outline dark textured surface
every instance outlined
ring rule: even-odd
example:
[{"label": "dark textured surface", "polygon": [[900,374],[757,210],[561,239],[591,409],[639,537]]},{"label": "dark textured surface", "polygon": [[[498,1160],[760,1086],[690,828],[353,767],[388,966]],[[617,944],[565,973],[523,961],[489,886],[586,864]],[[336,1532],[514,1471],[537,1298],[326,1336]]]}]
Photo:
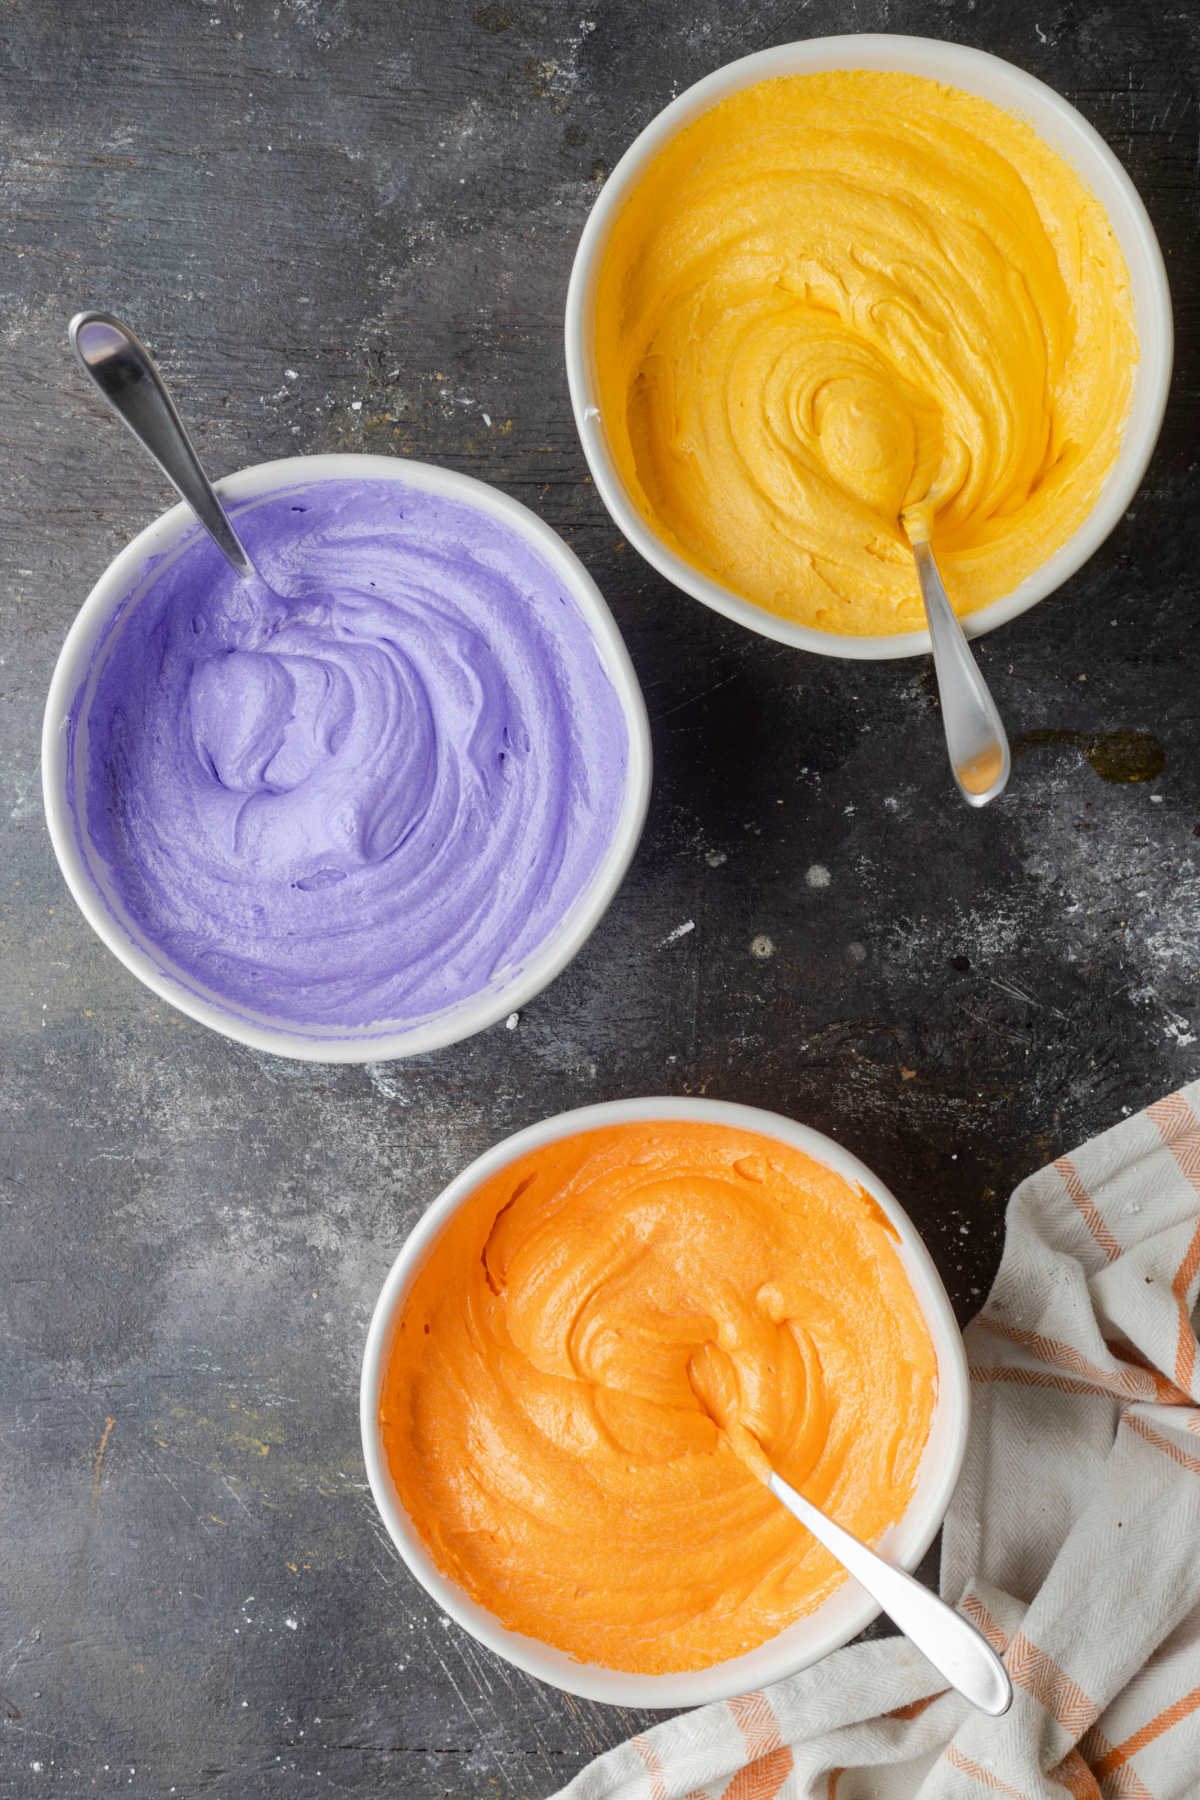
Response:
[{"label": "dark textured surface", "polygon": [[[1,9],[5,372],[0,500],[5,619],[0,670],[4,1183],[0,1206],[0,1794],[270,1795],[545,1795],[633,1721],[547,1692],[481,1653],[430,1607],[386,1546],[363,1483],[354,1401],[368,1309],[403,1234],[448,1177],[492,1140],[554,1109],[635,1091],[701,1092],[779,1107],[840,1138],[881,1172],[924,1230],[962,1317],[991,1280],[1010,1186],[1049,1157],[1196,1072],[1200,795],[1196,674],[1198,9],[863,2],[547,5],[372,0],[11,0]],[[1175,387],[1161,448],[1135,507],[1091,565],[1037,612],[987,639],[980,656],[1022,750],[1007,799],[976,817],[951,795],[926,667],[818,662],[748,635],[672,591],[622,546],[588,482],[570,418],[560,352],[560,314],[573,246],[604,170],[667,98],[723,61],[778,40],[845,28],[910,30],[975,42],[1020,62],[1073,98],[1127,161],[1169,256],[1179,331]],[[155,1002],[93,940],[59,881],[40,816],[36,743],[44,690],[70,617],[111,553],[165,504],[164,489],[67,360],[63,326],[83,304],[123,311],[157,350],[214,471],[297,451],[356,448],[431,456],[500,484],[560,527],[593,570],[627,634],[653,717],[658,775],[646,835],[626,888],[577,962],[507,1030],[407,1065],[342,1070],[293,1066],[230,1046]],[[1166,759],[1153,780],[1112,784],[1131,751],[1113,733],[1149,733]]]}]

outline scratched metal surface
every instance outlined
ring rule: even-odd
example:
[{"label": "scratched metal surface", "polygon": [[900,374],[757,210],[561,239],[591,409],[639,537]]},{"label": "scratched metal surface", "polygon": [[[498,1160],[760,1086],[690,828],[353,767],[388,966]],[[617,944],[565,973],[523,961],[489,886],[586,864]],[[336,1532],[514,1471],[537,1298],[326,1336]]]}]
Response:
[{"label": "scratched metal surface", "polygon": [[[0,483],[4,621],[0,708],[4,1184],[0,1215],[0,1794],[543,1796],[642,1720],[554,1695],[479,1652],[427,1604],[384,1543],[363,1485],[353,1400],[361,1340],[377,1286],[410,1223],[466,1158],[547,1110],[636,1091],[708,1092],[784,1109],[841,1138],[877,1168],[919,1220],[964,1318],[994,1272],[1006,1193],[1023,1173],[1196,1071],[1200,805],[1196,684],[1197,118],[1200,12],[1052,0],[1038,8],[891,0],[593,5],[407,0],[12,0],[1,10],[5,372]],[[603,172],[662,102],[722,61],[777,40],[854,25],[963,37],[1021,62],[1078,102],[1132,169],[1168,251],[1181,334],[1171,415],[1145,490],[1102,554],[1037,614],[990,638],[980,654],[1022,751],[1006,802],[970,817],[947,786],[927,668],[820,663],[745,634],[672,592],[621,545],[589,485],[571,424],[560,356],[560,313],[572,249]],[[658,779],[644,843],[624,892],[575,965],[508,1030],[409,1064],[351,1070],[292,1066],[231,1047],[151,999],[92,940],[57,878],[39,813],[36,737],[45,685],[72,612],[109,555],[164,505],[163,487],[79,381],[64,351],[64,321],[84,303],[126,312],[159,352],[214,470],[299,451],[358,448],[444,458],[534,504],[586,558],[625,629],[653,714]],[[1114,733],[1133,733],[1142,781],[1111,782]]]}]

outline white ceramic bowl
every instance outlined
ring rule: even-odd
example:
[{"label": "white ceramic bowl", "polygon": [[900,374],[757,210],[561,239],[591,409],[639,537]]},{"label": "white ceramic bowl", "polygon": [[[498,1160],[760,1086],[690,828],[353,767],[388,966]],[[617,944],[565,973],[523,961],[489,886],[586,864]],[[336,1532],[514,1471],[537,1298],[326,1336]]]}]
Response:
[{"label": "white ceramic bowl", "polygon": [[443,1014],[403,1028],[306,1029],[248,1014],[213,992],[206,992],[114,912],[91,861],[69,798],[69,783],[82,777],[69,768],[68,722],[72,705],[114,611],[146,580],[149,560],[171,555],[196,524],[190,509],[179,503],[144,530],[116,557],[88,595],[68,634],[50,684],[42,736],[43,795],[50,836],[64,877],[85,918],[116,957],[168,1004],[233,1039],[259,1049],[309,1061],[356,1062],[390,1059],[425,1052],[472,1035],[525,1004],[563,969],[593,930],[621,882],[637,844],[648,804],[651,764],[648,722],[636,675],[615,622],[590,575],[558,535],[526,507],[493,487],[455,471],[397,457],[329,454],[259,463],[216,484],[224,500],[230,504],[313,482],[350,478],[391,481],[455,500],[499,520],[530,543],[568,589],[590,627],[621,704],[628,734],[627,791],[603,862],[556,931],[508,980]]},{"label": "white ceramic bowl", "polygon": [[623,1100],[581,1108],[537,1123],[491,1148],[455,1178],[425,1213],[400,1251],[377,1301],[366,1340],[360,1390],[360,1426],[368,1480],[386,1527],[408,1566],[440,1608],[480,1642],[530,1674],[568,1692],[617,1705],[682,1709],[737,1695],[796,1672],[849,1641],[878,1615],[879,1607],[849,1579],[814,1612],[750,1652],[702,1670],[654,1675],[623,1672],[576,1660],[560,1650],[507,1628],[438,1569],[408,1518],[391,1479],[378,1424],[380,1396],[396,1326],[409,1291],[437,1237],[461,1204],[489,1177],[535,1147],[583,1131],[635,1121],[679,1119],[717,1124],[778,1138],[867,1190],[898,1232],[900,1257],[929,1329],[937,1357],[939,1394],[913,1500],[903,1518],[885,1533],[876,1547],[908,1570],[915,1568],[937,1533],[955,1486],[965,1449],[969,1408],[967,1363],[957,1323],[935,1267],[917,1231],[892,1195],[862,1162],[823,1135],[772,1112],[718,1101],[654,1097]]},{"label": "white ceramic bowl", "polygon": [[616,524],[631,544],[665,577],[703,603],[765,636],[814,652],[854,659],[894,658],[930,651],[927,631],[860,637],[824,632],[778,617],[693,567],[659,539],[634,502],[610,454],[600,410],[593,351],[594,300],[602,255],[617,215],[653,157],[672,136],[729,94],[769,78],[834,70],[887,70],[934,78],[1022,117],[1075,169],[1106,211],[1129,267],[1140,356],[1119,455],[1089,515],[1068,541],[1011,593],[963,618],[968,635],[978,635],[1009,622],[1062,585],[1099,547],[1127,509],[1141,481],[1159,433],[1171,376],[1174,325],[1162,254],[1143,203],[1119,160],[1093,127],[1058,93],[1028,73],[991,54],[949,42],[890,34],[848,34],[779,45],[726,65],[687,90],[652,120],[618,162],[591,212],[577,250],[568,291],[565,328],[567,372],[576,422],[595,485]]}]

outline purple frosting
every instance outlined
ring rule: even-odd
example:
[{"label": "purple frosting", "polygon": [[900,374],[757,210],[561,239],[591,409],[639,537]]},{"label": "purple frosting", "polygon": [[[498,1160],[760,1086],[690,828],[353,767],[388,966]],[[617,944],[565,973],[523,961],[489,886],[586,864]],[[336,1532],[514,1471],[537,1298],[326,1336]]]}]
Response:
[{"label": "purple frosting", "polygon": [[598,871],[625,798],[628,736],[622,707],[585,618],[560,578],[515,530],[474,508],[386,480],[319,481],[239,508],[238,529],[264,579],[287,603],[254,596],[199,530],[119,610],[71,711],[72,752],[82,843],[135,932],[182,976],[236,1006],[282,1023],[324,1029],[406,1025],[446,1011],[509,977],[548,940]]}]

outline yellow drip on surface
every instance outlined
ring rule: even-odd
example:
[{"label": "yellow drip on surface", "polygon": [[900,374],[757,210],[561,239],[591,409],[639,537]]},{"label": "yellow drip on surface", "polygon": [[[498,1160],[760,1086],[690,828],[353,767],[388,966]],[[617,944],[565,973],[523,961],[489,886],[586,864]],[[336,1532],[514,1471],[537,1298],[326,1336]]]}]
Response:
[{"label": "yellow drip on surface", "polygon": [[1009,593],[1079,528],[1116,458],[1138,358],[1128,271],[1106,213],[1072,168],[1018,117],[921,76],[851,71],[762,81],[720,102],[672,139],[649,166],[618,216],[602,259],[597,291],[595,352],[601,413],[619,474],[653,531],[692,565],[766,610],[817,629],[858,636],[918,630],[924,617],[901,512],[924,512],[953,604],[967,613]]}]

